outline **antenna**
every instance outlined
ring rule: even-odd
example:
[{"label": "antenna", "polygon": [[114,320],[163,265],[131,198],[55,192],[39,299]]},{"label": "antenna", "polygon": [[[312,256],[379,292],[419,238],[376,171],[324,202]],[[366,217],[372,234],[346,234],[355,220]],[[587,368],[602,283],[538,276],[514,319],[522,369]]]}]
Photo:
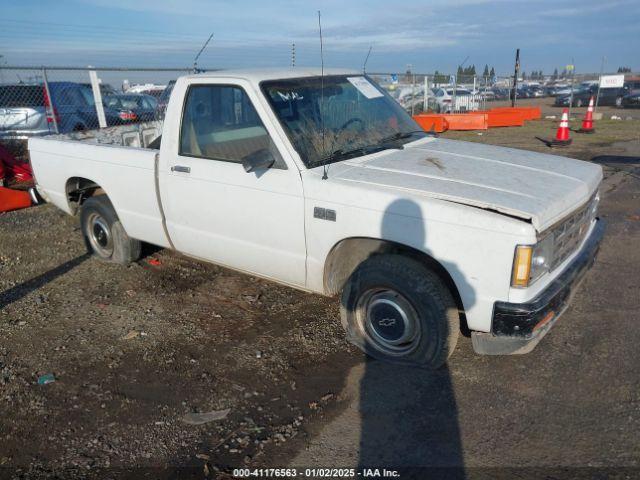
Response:
[{"label": "antenna", "polygon": [[364,62],[363,67],[363,73],[366,73],[366,66],[370,55],[372,50],[372,46],[370,46]]},{"label": "antenna", "polygon": [[[324,70],[323,47],[323,42],[321,22],[321,13],[318,9],[318,19],[319,31],[320,45],[321,67],[321,95],[320,112],[320,116],[322,136],[322,155],[325,156],[325,140],[324,117]],[[323,175],[322,179],[324,180],[328,179],[327,172],[326,160],[323,164]]]},{"label": "antenna", "polygon": [[198,59],[213,37],[213,33],[211,33],[211,34],[198,53],[195,57],[193,67],[194,73],[198,73],[197,63]]}]

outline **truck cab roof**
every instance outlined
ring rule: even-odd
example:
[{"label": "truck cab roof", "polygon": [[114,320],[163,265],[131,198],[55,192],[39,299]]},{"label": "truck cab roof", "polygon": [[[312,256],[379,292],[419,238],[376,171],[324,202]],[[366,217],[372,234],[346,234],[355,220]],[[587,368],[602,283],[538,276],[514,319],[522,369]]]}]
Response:
[{"label": "truck cab roof", "polygon": [[[240,78],[251,82],[258,83],[269,80],[278,80],[282,79],[312,77],[320,76],[323,72],[321,68],[311,67],[291,67],[289,68],[271,68],[249,69],[224,69],[199,73],[181,77],[190,81],[207,78]],[[350,69],[332,68],[324,68],[324,76],[339,75],[362,75],[362,72]]]}]

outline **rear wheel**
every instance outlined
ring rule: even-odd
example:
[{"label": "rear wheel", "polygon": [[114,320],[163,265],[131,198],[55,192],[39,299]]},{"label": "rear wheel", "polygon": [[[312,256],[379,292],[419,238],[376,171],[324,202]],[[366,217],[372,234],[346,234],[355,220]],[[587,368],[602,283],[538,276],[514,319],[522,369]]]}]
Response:
[{"label": "rear wheel", "polygon": [[128,236],[118,218],[114,208],[106,195],[99,195],[86,200],[82,206],[80,217],[81,227],[86,246],[95,256],[103,260],[121,264],[128,264],[139,259],[141,251],[141,242]]},{"label": "rear wheel", "polygon": [[458,310],[451,293],[440,277],[415,260],[399,255],[379,255],[366,260],[356,270],[343,290],[341,304],[341,317],[349,340],[368,354],[379,359],[396,363],[432,368],[437,368],[443,365],[455,348],[460,327]]}]

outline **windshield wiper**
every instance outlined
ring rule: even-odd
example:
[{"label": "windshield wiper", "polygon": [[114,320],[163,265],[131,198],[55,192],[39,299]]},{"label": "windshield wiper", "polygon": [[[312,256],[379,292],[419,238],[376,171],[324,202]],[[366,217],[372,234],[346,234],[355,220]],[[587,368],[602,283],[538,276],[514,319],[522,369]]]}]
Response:
[{"label": "windshield wiper", "polygon": [[336,149],[330,154],[323,158],[317,165],[325,165],[325,164],[352,156],[355,154],[361,154],[363,155],[386,149],[388,147],[377,144],[367,145],[351,149]]},{"label": "windshield wiper", "polygon": [[330,154],[320,160],[317,164],[317,166],[323,166],[329,163],[341,160],[341,159],[350,158],[356,154],[365,155],[388,149],[404,149],[404,145],[396,143],[400,140],[408,138],[417,133],[427,133],[422,130],[416,130],[409,132],[399,132],[381,139],[377,143],[362,146],[350,149],[336,149]]},{"label": "windshield wiper", "polygon": [[[426,134],[423,130],[415,130],[408,132],[397,132],[391,135],[382,138],[379,142],[379,144],[387,144],[408,138],[412,136],[417,133],[421,133]],[[395,148],[405,148],[402,144],[401,146]]]}]

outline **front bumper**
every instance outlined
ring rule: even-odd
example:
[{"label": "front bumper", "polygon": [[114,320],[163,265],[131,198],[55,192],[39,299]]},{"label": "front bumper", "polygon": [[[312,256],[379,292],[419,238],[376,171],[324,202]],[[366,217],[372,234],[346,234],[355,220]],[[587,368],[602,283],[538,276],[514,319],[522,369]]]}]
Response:
[{"label": "front bumper", "polygon": [[539,295],[529,302],[523,303],[495,302],[491,333],[477,332],[472,332],[472,341],[474,349],[477,353],[493,355],[516,354],[522,354],[530,352],[551,328],[570,303],[571,297],[594,262],[605,230],[605,223],[597,218],[594,228],[578,254],[559,276],[550,283]]}]

